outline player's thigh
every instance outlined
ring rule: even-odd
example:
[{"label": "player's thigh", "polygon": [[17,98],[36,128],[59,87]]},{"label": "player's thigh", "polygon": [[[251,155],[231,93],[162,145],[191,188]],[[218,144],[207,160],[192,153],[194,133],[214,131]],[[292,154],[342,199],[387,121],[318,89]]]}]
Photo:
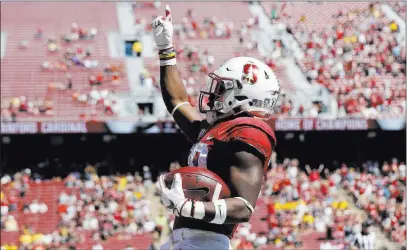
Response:
[{"label": "player's thigh", "polygon": [[198,250],[205,250],[209,249],[216,250],[229,250],[230,246],[230,242],[229,241],[222,238],[206,236],[199,237],[197,236],[195,237],[191,237],[187,238],[182,241],[176,242],[173,249],[176,250],[187,250],[191,249]]}]

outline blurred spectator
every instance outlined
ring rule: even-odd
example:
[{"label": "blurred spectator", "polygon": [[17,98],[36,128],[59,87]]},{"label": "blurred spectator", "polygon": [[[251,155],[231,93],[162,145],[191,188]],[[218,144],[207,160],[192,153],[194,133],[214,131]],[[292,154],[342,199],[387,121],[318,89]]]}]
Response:
[{"label": "blurred spectator", "polygon": [[48,42],[47,47],[49,52],[55,52],[59,50],[59,48],[56,42],[56,39],[54,37],[50,37],[48,40]]},{"label": "blurred spectator", "polygon": [[401,1],[399,2],[389,2],[388,4],[398,13],[401,18],[405,17],[406,15],[406,8],[407,6],[405,2],[401,2]]},{"label": "blurred spectator", "polygon": [[40,203],[39,204],[38,200],[33,200],[33,201],[29,206],[29,211],[34,214],[38,213],[42,214],[47,212],[48,210],[48,208],[46,204],[42,202]]},{"label": "blurred spectator", "polygon": [[134,42],[132,47],[133,55],[136,54],[137,57],[140,57],[141,55],[142,50],[142,46],[141,42],[137,41],[135,42]]},{"label": "blurred spectator", "polygon": [[150,168],[147,166],[143,166],[143,183],[145,187],[150,187],[152,184],[152,173],[151,175]]},{"label": "blurred spectator", "polygon": [[17,222],[14,217],[15,216],[9,215],[7,215],[4,224],[4,230],[7,232],[15,232],[19,230],[19,228]]},{"label": "blurred spectator", "polygon": [[92,246],[92,250],[103,250],[104,249],[103,246],[99,243],[97,243]]},{"label": "blurred spectator", "polygon": [[43,30],[40,28],[38,28],[34,36],[37,40],[38,39],[42,38],[43,34]]},{"label": "blurred spectator", "polygon": [[29,41],[26,39],[22,39],[20,43],[20,48],[25,49],[27,49],[29,45]]},{"label": "blurred spectator", "polygon": [[373,232],[371,232],[369,225],[368,226],[365,222],[363,226],[362,224],[362,228],[361,232],[357,233],[355,236],[355,243],[362,249],[375,249],[375,233]]},{"label": "blurred spectator", "polygon": [[67,82],[66,87],[68,89],[72,89],[73,85],[72,84],[72,75],[68,73],[66,73],[65,76]]},{"label": "blurred spectator", "polygon": [[162,229],[160,227],[156,227],[152,233],[152,242],[149,247],[149,250],[159,250],[161,245],[160,242]]}]

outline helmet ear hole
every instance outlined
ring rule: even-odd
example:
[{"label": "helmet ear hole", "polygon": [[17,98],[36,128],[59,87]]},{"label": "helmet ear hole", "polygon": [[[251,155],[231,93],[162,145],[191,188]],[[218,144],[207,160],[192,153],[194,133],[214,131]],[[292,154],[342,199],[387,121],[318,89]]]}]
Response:
[{"label": "helmet ear hole", "polygon": [[232,105],[232,101],[229,101],[228,104],[229,106]]}]

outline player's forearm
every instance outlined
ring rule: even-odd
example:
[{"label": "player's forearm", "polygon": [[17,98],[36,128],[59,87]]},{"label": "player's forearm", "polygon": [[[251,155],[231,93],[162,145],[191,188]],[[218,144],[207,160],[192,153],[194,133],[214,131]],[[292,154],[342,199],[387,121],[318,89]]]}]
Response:
[{"label": "player's forearm", "polygon": [[[245,204],[244,202],[235,198],[227,198],[229,199],[225,199],[226,207],[226,218],[224,223],[222,224],[233,224],[247,222],[249,221],[252,213],[251,212]],[[211,222],[215,219],[217,210],[221,211],[218,205],[218,209],[216,209],[215,204],[212,202],[206,202],[204,203],[205,209],[205,217],[202,219],[207,222]]]},{"label": "player's forearm", "polygon": [[153,30],[153,35],[156,46],[157,45],[160,63],[160,83],[164,102],[168,110],[172,115],[178,105],[188,102],[188,97],[177,69],[176,54],[173,43],[173,32],[174,28],[172,22],[172,14],[169,6],[167,4],[165,12],[165,17],[159,16],[153,20],[151,25]]},{"label": "player's forearm", "polygon": [[173,108],[180,103],[188,102],[188,96],[184,84],[183,84],[179,74],[178,69],[176,65],[170,65],[166,66],[160,66],[160,83],[163,99],[166,106],[169,112],[172,112]]},{"label": "player's forearm", "polygon": [[252,213],[253,209],[251,205],[246,203],[242,200],[237,198],[229,198],[210,202],[206,202],[186,200],[179,209],[182,212],[178,213],[180,216],[202,220],[210,223],[219,224],[233,224],[245,222],[249,221]]}]

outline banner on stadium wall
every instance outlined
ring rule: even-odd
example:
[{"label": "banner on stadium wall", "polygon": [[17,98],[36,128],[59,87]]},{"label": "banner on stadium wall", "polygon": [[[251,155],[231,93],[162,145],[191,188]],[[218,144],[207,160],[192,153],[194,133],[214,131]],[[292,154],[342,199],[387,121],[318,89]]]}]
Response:
[{"label": "banner on stadium wall", "polygon": [[291,118],[282,119],[278,118],[267,121],[275,131],[338,131],[351,130],[355,131],[361,130],[376,129],[377,125],[374,120],[358,119],[327,119],[297,118],[299,119]]},{"label": "banner on stadium wall", "polygon": [[67,122],[58,122],[1,122],[1,134],[62,134],[95,133],[104,133],[108,132],[105,127],[104,123],[98,122],[87,122],[83,121]]},{"label": "banner on stadium wall", "polygon": [[[1,134],[65,134],[98,133],[128,134],[137,133],[146,133],[150,134],[159,133],[175,133],[179,132],[178,128],[173,121],[144,122],[120,121],[113,121],[100,122],[82,121],[70,121],[16,122],[1,122]],[[266,122],[276,131],[357,131],[381,129],[382,130],[392,130],[396,131],[405,129],[406,123],[404,118],[396,118],[375,120],[357,119],[353,118],[341,119],[296,118],[272,118]]]}]

